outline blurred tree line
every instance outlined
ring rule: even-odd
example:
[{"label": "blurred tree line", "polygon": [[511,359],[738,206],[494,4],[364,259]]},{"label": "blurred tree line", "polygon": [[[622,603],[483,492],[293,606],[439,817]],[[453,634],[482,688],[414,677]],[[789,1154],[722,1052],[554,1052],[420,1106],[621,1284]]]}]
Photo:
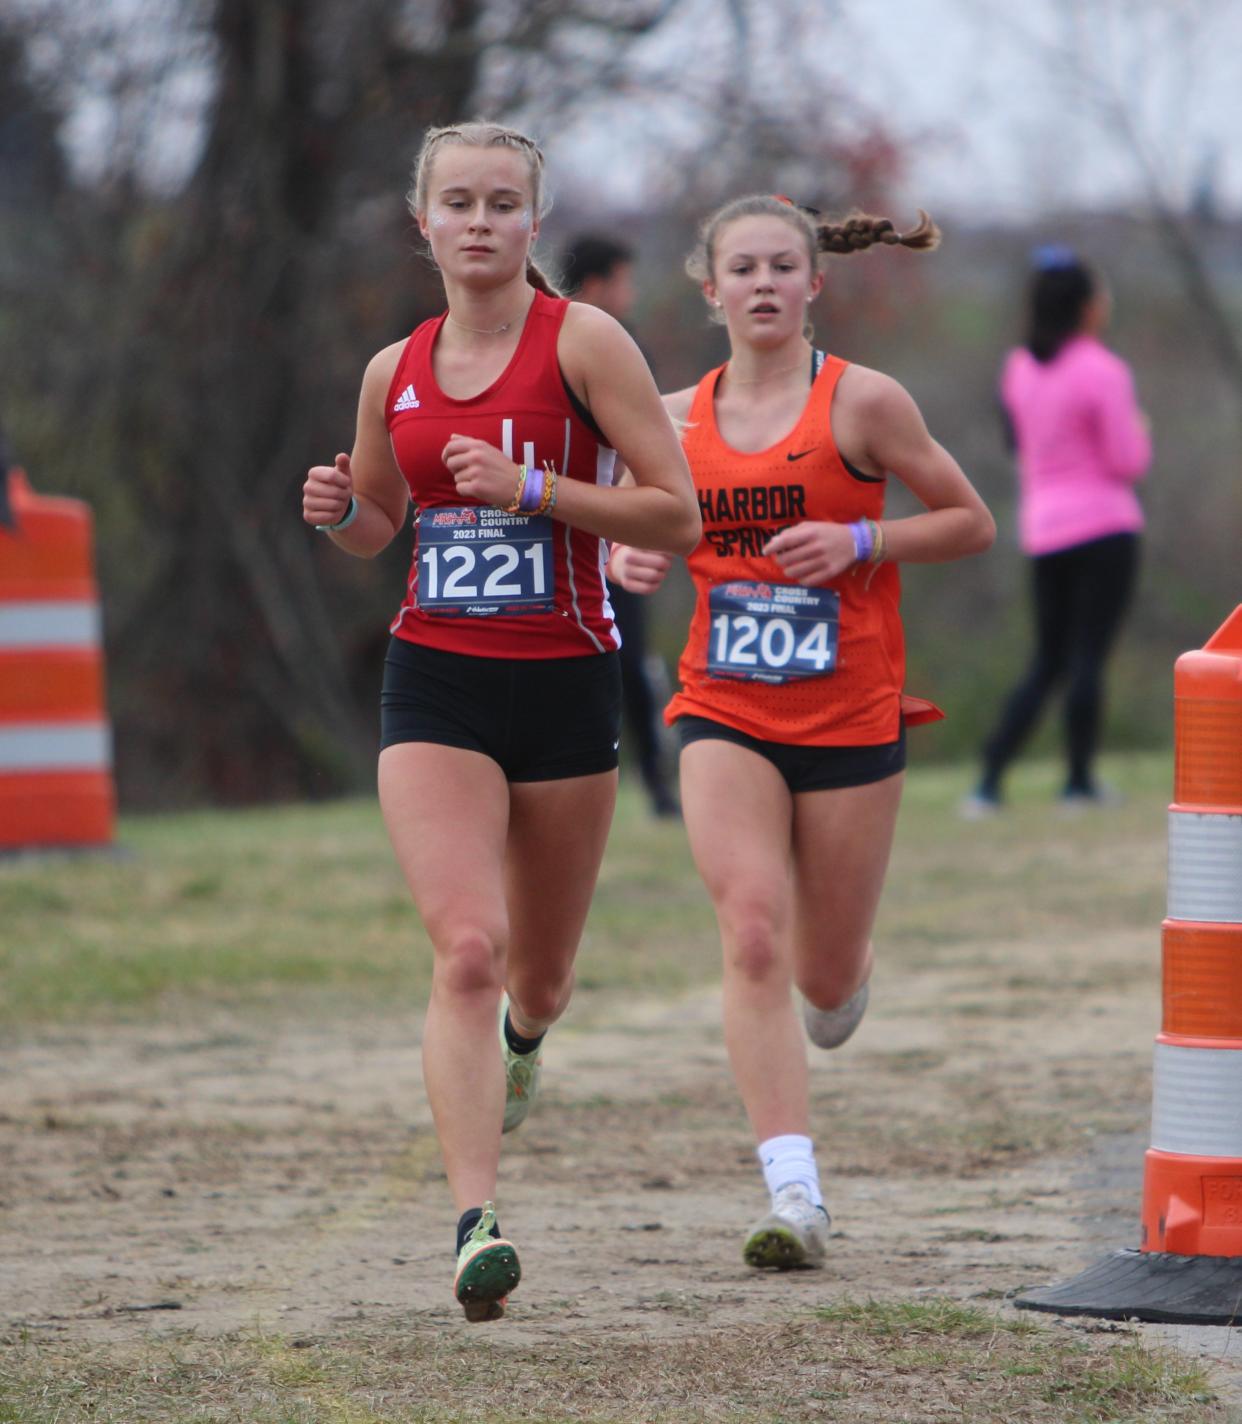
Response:
[{"label": "blurred tree line", "polygon": [[[543,259],[576,228],[615,229],[640,248],[638,333],[666,390],[692,381],[725,350],[680,266],[699,218],[723,198],[754,189],[784,191],[827,209],[894,210],[904,158],[881,117],[856,95],[830,92],[804,65],[810,44],[832,30],[832,8],[738,0],[359,0],[345,8],[319,0],[131,0],[106,12],[71,0],[29,0],[0,26],[0,417],[38,489],[84,496],[95,509],[119,779],[130,806],[325,794],[372,780],[381,654],[407,571],[408,535],[374,564],[344,558],[299,520],[303,471],[350,445],[360,372],[372,353],[442,308],[442,291],[404,205],[410,165],[425,127],[480,113],[513,120],[551,143],[556,190],[556,139],[587,106],[613,105],[620,162],[645,151],[645,211],[616,218],[578,181],[544,226]],[[934,259],[896,252],[840,261],[818,310],[822,345],[897,375],[1011,529],[1012,477],[999,440],[992,389],[1001,352],[1018,334],[1019,279],[1028,242],[1052,234],[1076,242],[1110,274],[1117,296],[1116,345],[1133,361],[1161,451],[1150,485],[1148,571],[1114,698],[1116,730],[1131,742],[1166,736],[1170,657],[1204,637],[1238,597],[1238,390],[1193,307],[1157,221],[1123,217],[1050,223],[1037,234],[968,230],[940,213],[949,241]],[[922,746],[949,755],[973,745],[1026,641],[1018,559],[1006,534],[994,554],[966,566],[909,571],[910,684],[939,697],[954,716]],[[1193,249],[1228,294],[1240,290],[1236,231],[1201,222]],[[657,41],[663,28],[710,7],[716,22],[694,54]],[[672,656],[686,624],[684,583],[661,600],[659,641]],[[69,162],[63,140],[68,116],[95,121],[93,167]]]}]

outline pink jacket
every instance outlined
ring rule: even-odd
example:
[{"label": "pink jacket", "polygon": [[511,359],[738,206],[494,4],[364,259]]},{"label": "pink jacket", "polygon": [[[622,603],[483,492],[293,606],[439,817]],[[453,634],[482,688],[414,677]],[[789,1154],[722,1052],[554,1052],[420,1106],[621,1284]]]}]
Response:
[{"label": "pink jacket", "polygon": [[1001,375],[1001,396],[1014,428],[1020,480],[1019,534],[1022,550],[1031,555],[1051,553],[1106,536],[1143,529],[1144,518],[1132,485],[1146,473],[1151,460],[1151,442],[1136,399],[1129,366],[1094,337],[1083,335],[1071,339],[1049,363],[1039,363],[1024,347],[1010,352]]}]

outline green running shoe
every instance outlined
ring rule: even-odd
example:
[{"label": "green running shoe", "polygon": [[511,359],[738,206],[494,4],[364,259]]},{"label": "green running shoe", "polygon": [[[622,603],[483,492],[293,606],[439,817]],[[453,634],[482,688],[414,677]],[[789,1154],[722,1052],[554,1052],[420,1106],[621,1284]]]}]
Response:
[{"label": "green running shoe", "polygon": [[801,1267],[818,1267],[824,1259],[831,1222],[825,1209],[814,1204],[805,1188],[799,1183],[792,1183],[780,1188],[775,1194],[770,1212],[751,1229],[743,1249],[743,1256],[748,1265],[758,1268],[772,1267],[783,1270]]},{"label": "green running shoe", "polygon": [[526,1118],[537,1095],[541,1070],[541,1049],[526,1055],[515,1053],[507,1041],[504,1030],[505,1021],[509,1006],[508,994],[502,996],[499,1023],[500,1042],[506,1077],[506,1096],[502,1132],[507,1133],[517,1128]]},{"label": "green running shoe", "polygon": [[519,1284],[521,1272],[516,1249],[510,1241],[490,1234],[497,1221],[493,1203],[486,1202],[481,1216],[458,1254],[454,1291],[468,1321],[477,1323],[495,1320],[503,1317],[509,1293]]}]

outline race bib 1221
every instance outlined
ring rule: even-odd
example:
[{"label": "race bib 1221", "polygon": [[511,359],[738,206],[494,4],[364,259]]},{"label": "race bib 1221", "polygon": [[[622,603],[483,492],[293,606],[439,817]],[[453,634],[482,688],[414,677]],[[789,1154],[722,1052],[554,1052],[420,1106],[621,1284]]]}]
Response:
[{"label": "race bib 1221", "polygon": [[525,615],[555,611],[552,519],[513,514],[488,506],[424,508],[418,516],[418,606],[427,613],[444,616]]}]

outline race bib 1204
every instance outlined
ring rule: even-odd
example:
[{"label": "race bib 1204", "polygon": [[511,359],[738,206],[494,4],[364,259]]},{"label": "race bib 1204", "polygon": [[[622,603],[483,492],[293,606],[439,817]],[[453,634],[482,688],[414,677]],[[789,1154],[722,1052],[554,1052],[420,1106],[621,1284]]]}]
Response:
[{"label": "race bib 1204", "polygon": [[418,516],[418,606],[429,614],[453,616],[523,615],[555,611],[552,519],[511,514],[488,506],[426,508]]},{"label": "race bib 1204", "polygon": [[778,683],[827,675],[835,670],[837,659],[840,594],[828,589],[757,582],[734,581],[713,586],[709,597],[710,623],[707,671],[714,677]]}]

